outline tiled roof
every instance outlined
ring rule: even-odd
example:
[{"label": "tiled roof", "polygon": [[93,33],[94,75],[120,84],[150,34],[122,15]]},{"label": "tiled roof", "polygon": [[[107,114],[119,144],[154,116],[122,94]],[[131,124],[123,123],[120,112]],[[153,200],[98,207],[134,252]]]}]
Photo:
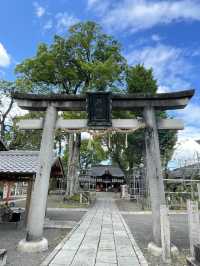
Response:
[{"label": "tiled roof", "polygon": [[39,156],[39,152],[37,151],[1,151],[0,154],[0,173],[28,173],[32,174],[36,173],[38,166],[39,161],[38,160]]},{"label": "tiled roof", "polygon": [[96,166],[92,167],[91,171],[91,175],[94,176],[104,176],[102,175],[108,174],[114,177],[124,177],[124,173],[123,172],[119,167],[115,167],[108,165],[102,166],[104,165],[99,165],[101,166]]}]

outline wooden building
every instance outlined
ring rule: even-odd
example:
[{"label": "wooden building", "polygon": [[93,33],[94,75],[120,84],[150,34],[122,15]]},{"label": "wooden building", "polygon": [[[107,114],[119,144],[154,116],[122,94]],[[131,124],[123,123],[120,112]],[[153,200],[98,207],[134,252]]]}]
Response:
[{"label": "wooden building", "polygon": [[[39,151],[21,151],[16,150],[12,151],[0,151],[0,185],[3,189],[4,193],[3,197],[6,201],[10,200],[16,196],[14,190],[16,188],[16,184],[18,184],[18,188],[26,190],[27,199],[26,202],[26,208],[28,212],[32,187],[38,169],[39,163]],[[64,181],[64,173],[62,163],[60,157],[55,157],[52,162],[51,172],[50,187],[54,183],[54,189],[59,188],[60,184]]]},{"label": "wooden building", "polygon": [[123,172],[119,167],[115,167],[110,165],[97,165],[99,166],[95,166],[90,169],[86,170],[82,170],[79,177],[80,187],[85,188],[91,189],[92,188],[97,190],[95,191],[120,191],[120,185],[121,185],[125,183],[125,176]]}]

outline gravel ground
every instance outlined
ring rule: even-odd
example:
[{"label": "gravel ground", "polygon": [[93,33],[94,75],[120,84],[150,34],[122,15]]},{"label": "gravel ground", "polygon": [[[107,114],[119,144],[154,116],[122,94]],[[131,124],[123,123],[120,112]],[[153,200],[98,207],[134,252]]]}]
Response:
[{"label": "gravel ground", "polygon": [[118,198],[116,201],[116,203],[118,207],[119,210],[122,211],[141,211],[141,208],[133,201],[127,200],[123,200]]},{"label": "gravel ground", "polygon": [[78,222],[82,217],[85,213],[84,211],[71,211],[68,209],[66,210],[52,210],[47,212],[47,217],[52,220],[65,220],[74,221]]},{"label": "gravel ground", "polygon": [[45,229],[44,232],[44,237],[48,238],[49,243],[49,247],[48,251],[43,252],[39,253],[22,253],[18,251],[17,251],[16,247],[19,241],[25,237],[25,229],[17,229],[12,224],[8,226],[2,225],[0,227],[0,244],[1,248],[3,248],[7,249],[8,253],[8,257],[6,266],[38,266],[45,258],[55,247],[69,232],[69,230],[59,229]]},{"label": "gravel ground", "polygon": [[[150,214],[139,214],[137,215],[123,215],[124,218],[136,240],[136,241],[140,242],[140,246],[144,248],[146,248],[149,242],[151,242],[153,238],[152,231],[152,215]],[[186,215],[176,214],[174,215],[170,215],[171,235],[171,239],[173,244],[177,246],[180,249],[188,249],[189,247],[189,241],[188,237],[189,235],[188,230],[187,219]]]},{"label": "gravel ground", "polygon": [[[0,224],[0,248],[4,248],[8,250],[8,257],[6,266],[38,266],[45,258],[56,246],[69,232],[71,230],[65,229],[44,229],[44,237],[48,239],[49,243],[49,247],[48,251],[43,252],[39,253],[31,253],[29,254],[25,253],[21,253],[17,251],[16,247],[19,241],[24,238],[26,233],[25,228],[17,229],[14,224]],[[77,222],[81,219],[85,212],[72,211],[68,210],[60,211],[62,210],[52,210],[47,212],[47,217],[53,220],[66,220],[77,221]]]},{"label": "gravel ground", "polygon": [[[48,195],[47,206],[47,208],[64,208],[68,209],[73,208],[87,208],[88,206],[89,205],[82,204],[82,205],[78,202],[63,202],[63,195]],[[18,207],[24,208],[26,203],[24,199],[23,201],[19,201],[15,203],[17,208]]]},{"label": "gravel ground", "polygon": [[[123,215],[123,216],[131,231],[136,241],[140,247],[144,254],[150,266],[161,266],[165,265],[161,260],[157,259],[149,254],[147,250],[148,243],[153,240],[152,229],[152,214],[131,214],[127,215]],[[170,215],[171,235],[171,240],[173,244],[177,246],[179,250],[179,255],[177,259],[173,258],[173,259],[170,265],[173,266],[186,266],[186,256],[189,255],[189,237],[188,229],[187,216],[183,214],[174,214]],[[137,204],[133,202],[120,199],[116,201],[118,207],[120,211],[130,212],[139,211],[141,210]]]},{"label": "gravel ground", "polygon": [[[8,249],[8,265],[17,266],[38,266],[53,249],[69,231],[56,229],[46,229],[44,233],[45,237],[49,240],[49,250],[46,252],[38,254],[21,254],[16,251],[16,245],[25,235],[25,230],[17,230],[13,228],[5,229],[0,226],[0,247]],[[152,214],[131,214],[123,216],[131,231],[134,237],[144,254],[150,266],[161,266],[165,265],[160,261],[149,255],[147,251],[147,246],[150,241],[152,241]],[[188,229],[187,220],[187,216],[183,214],[175,214],[170,215],[171,232],[172,243],[178,247],[180,252],[178,259],[172,261],[171,266],[186,266],[185,258],[189,253]],[[70,208],[65,210],[54,210],[48,211],[47,216],[48,217],[53,220],[64,220],[79,221],[85,212],[83,211],[70,211]],[[119,199],[119,195],[114,195],[117,200],[116,201],[119,210],[128,212],[139,211],[140,209],[136,203]],[[55,200],[49,200],[49,207],[53,207]],[[23,202],[19,204],[23,204]]]}]

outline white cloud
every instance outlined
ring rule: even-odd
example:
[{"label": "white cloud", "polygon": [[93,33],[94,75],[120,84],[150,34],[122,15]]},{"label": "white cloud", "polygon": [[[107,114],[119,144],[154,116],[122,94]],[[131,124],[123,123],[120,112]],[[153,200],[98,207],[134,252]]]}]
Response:
[{"label": "white cloud", "polygon": [[62,13],[58,13],[56,16],[57,24],[56,26],[59,33],[60,32],[67,31],[69,27],[70,27],[75,24],[79,22],[79,19],[75,17],[74,16],[69,14],[66,12]]},{"label": "white cloud", "polygon": [[[200,54],[200,48],[199,47],[195,49],[194,50],[191,55],[195,57],[198,56],[199,58]],[[191,49],[189,52],[191,53]]]},{"label": "white cloud", "polygon": [[191,139],[196,140],[200,140],[200,129],[199,127],[191,126],[187,126],[183,129],[185,130],[180,130],[178,133],[178,142],[179,142]]},{"label": "white cloud", "polygon": [[170,88],[166,86],[160,85],[159,84],[157,92],[160,93],[165,93],[170,92]]},{"label": "white cloud", "polygon": [[[18,107],[17,103],[14,103],[10,112],[6,120],[6,123],[11,124],[12,124],[12,118],[14,118],[16,116],[20,116],[28,113],[29,112]],[[0,94],[1,100],[0,107],[0,111],[4,113],[7,109],[10,103],[10,99],[4,95]]]},{"label": "white cloud", "polygon": [[194,160],[197,153],[200,155],[200,145],[195,142],[195,140],[200,140],[200,119],[199,121],[200,106],[196,104],[192,103],[189,103],[189,104],[185,109],[181,110],[175,111],[176,115],[176,118],[180,118],[184,121],[185,127],[183,130],[179,130],[178,133],[178,139],[173,156],[172,160],[179,160],[179,165],[181,160],[186,161],[191,164],[192,163],[194,163]]},{"label": "white cloud", "polygon": [[33,4],[35,8],[35,12],[36,16],[40,18],[40,17],[44,16],[45,12],[46,12],[45,8],[40,5],[39,4],[38,2],[34,2],[34,4]]},{"label": "white cloud", "polygon": [[198,105],[193,103],[189,103],[186,108],[185,108],[182,110],[177,110],[176,112],[176,116],[182,119],[188,123],[190,125],[194,125],[199,128],[199,136],[200,134],[200,118],[199,120],[200,114],[200,107],[199,103]]},{"label": "white cloud", "polygon": [[95,10],[98,15],[99,16],[103,16],[109,8],[111,3],[111,1],[107,0],[88,0],[87,3],[88,9],[92,9]]},{"label": "white cloud", "polygon": [[101,1],[99,0],[88,0],[88,7],[90,8],[99,3]]},{"label": "white cloud", "polygon": [[10,65],[11,60],[10,56],[1,42],[0,43],[0,67],[6,67]]},{"label": "white cloud", "polygon": [[182,167],[184,166],[193,164],[199,161],[200,153],[200,146],[194,139],[190,138],[186,139],[183,139],[176,143],[175,149],[172,159],[169,163],[169,167],[170,166],[173,168]]},{"label": "white cloud", "polygon": [[170,88],[170,90],[179,90],[190,87],[190,82],[184,78],[191,72],[191,66],[185,58],[184,53],[181,49],[167,45],[159,43],[152,46],[148,46],[141,48],[134,49],[133,51],[125,55],[130,65],[139,64],[143,64],[147,68],[153,68],[155,78],[158,80],[158,84],[161,90],[164,89]]},{"label": "white cloud", "polygon": [[158,34],[153,34],[151,37],[153,41],[158,42],[162,39],[161,38]]},{"label": "white cloud", "polygon": [[44,24],[43,28],[45,31],[48,30],[52,29],[53,25],[53,23],[52,19],[50,19]]},{"label": "white cloud", "polygon": [[[133,32],[137,31],[151,28],[157,25],[173,23],[179,21],[185,21],[200,20],[200,2],[196,0],[168,1],[163,1],[155,0],[157,1],[141,0],[122,0],[117,2],[114,6],[110,1],[110,6],[105,12],[102,20],[103,24],[113,30],[129,30]],[[107,2],[102,0],[103,3]]]}]

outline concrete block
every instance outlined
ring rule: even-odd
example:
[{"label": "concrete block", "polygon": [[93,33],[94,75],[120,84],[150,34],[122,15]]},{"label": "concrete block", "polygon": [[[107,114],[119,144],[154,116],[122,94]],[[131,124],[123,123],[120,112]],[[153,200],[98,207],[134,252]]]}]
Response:
[{"label": "concrete block", "polygon": [[[155,243],[151,242],[148,245],[148,252],[152,255],[157,257],[162,256],[162,248],[157,246]],[[177,247],[174,245],[172,245],[171,248],[171,255],[174,257],[178,256],[179,252]]]},{"label": "concrete block", "polygon": [[19,242],[17,249],[22,252],[26,252],[31,253],[32,251],[32,253],[44,251],[48,249],[48,240],[44,238],[42,240],[38,241],[27,241],[24,239]]},{"label": "concrete block", "polygon": [[192,257],[188,257],[186,258],[187,264],[187,266],[200,266],[200,263],[197,261]]}]

